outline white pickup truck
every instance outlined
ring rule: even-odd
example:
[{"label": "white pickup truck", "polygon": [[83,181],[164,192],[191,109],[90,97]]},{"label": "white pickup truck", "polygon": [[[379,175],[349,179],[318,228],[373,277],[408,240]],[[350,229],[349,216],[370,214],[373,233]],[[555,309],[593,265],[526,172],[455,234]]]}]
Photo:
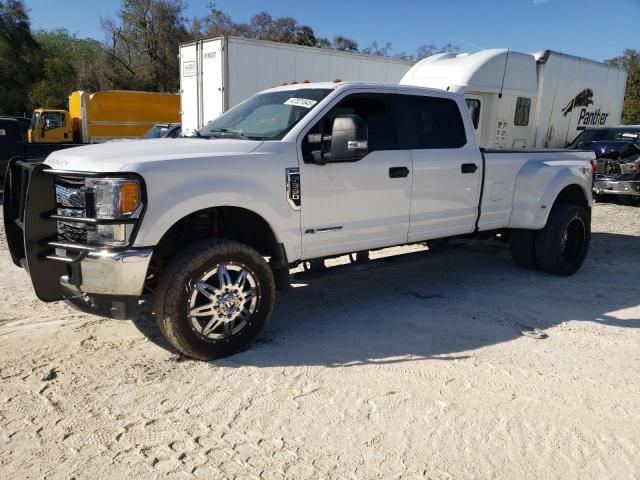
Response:
[{"label": "white pickup truck", "polygon": [[52,153],[44,163],[11,162],[5,188],[4,215],[7,238],[14,263],[28,270],[37,296],[44,301],[70,300],[79,307],[118,317],[131,317],[144,291],[152,292],[155,317],[163,334],[178,350],[191,357],[209,359],[228,355],[243,349],[258,335],[271,315],[276,291],[289,286],[289,269],[301,262],[357,252],[364,256],[371,249],[456,236],[500,234],[509,241],[515,263],[565,276],[578,271],[589,249],[594,153],[577,151],[479,150],[463,96],[443,91],[409,86],[360,83],[314,83],[279,87],[259,93],[204,127],[195,138],[135,141],[88,146]]}]

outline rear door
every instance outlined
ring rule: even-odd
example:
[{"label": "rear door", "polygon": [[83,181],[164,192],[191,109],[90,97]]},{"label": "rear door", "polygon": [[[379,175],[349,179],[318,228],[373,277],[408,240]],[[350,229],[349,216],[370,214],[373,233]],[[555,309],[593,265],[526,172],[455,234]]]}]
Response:
[{"label": "rear door", "polygon": [[200,100],[202,115],[200,122],[200,128],[219,116],[224,112],[224,100],[223,63],[223,39],[204,40],[201,45],[201,96]]},{"label": "rear door", "polygon": [[191,44],[180,46],[180,82],[181,122],[185,131],[191,133],[199,128],[200,108],[199,104],[200,100],[199,87],[200,83],[199,64],[198,54],[199,50],[199,41]]},{"label": "rear door", "polygon": [[404,119],[413,161],[413,181],[408,241],[413,241],[469,233],[474,230],[477,216],[483,165],[480,152],[474,140],[473,126],[465,113],[464,119],[461,113],[466,106],[450,97],[430,96],[408,95],[403,96]]}]

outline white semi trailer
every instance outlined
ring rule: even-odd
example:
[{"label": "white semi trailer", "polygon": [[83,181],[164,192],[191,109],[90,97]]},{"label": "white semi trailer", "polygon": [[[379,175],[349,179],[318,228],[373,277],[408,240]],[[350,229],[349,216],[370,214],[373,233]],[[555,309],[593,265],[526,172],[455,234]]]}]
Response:
[{"label": "white semi trailer", "polygon": [[490,49],[471,54],[442,53],[429,57],[415,64],[401,80],[400,84],[437,88],[463,94],[472,116],[477,139],[481,147],[492,148],[562,148],[586,128],[619,125],[627,75],[624,71],[603,63],[548,50],[531,54],[504,49]]},{"label": "white semi trailer", "polygon": [[402,60],[363,55],[331,50],[229,36],[222,36],[182,44],[179,48],[182,131],[188,134],[200,128],[227,110],[262,90],[292,82],[312,82],[341,80],[397,83],[414,63]]}]

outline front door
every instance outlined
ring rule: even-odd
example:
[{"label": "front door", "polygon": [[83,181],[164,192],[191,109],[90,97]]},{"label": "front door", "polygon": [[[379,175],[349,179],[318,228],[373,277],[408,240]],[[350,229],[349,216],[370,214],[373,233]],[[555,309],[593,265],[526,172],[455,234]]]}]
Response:
[{"label": "front door", "polygon": [[[303,137],[301,144],[300,180],[301,184],[301,225],[303,258],[313,258],[398,244],[406,242],[409,222],[412,162],[410,152],[402,148],[398,133],[398,125],[395,119],[393,95],[382,93],[354,93],[341,98]],[[368,129],[368,154],[358,161],[321,164],[310,163],[311,144],[319,138],[330,135],[333,119],[338,115],[358,115],[364,119]]]}]

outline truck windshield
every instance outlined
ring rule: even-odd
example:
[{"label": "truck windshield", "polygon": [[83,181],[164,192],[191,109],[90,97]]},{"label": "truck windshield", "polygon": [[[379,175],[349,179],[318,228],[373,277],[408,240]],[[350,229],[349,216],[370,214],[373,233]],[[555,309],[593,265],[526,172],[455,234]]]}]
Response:
[{"label": "truck windshield", "polygon": [[198,136],[210,138],[234,138],[254,140],[281,140],[310,110],[330,93],[332,89],[313,89],[286,90],[268,93],[258,94],[229,111],[199,130]]},{"label": "truck windshield", "polygon": [[32,116],[29,128],[32,130],[36,129],[40,115],[40,112],[36,111],[35,111]]}]

